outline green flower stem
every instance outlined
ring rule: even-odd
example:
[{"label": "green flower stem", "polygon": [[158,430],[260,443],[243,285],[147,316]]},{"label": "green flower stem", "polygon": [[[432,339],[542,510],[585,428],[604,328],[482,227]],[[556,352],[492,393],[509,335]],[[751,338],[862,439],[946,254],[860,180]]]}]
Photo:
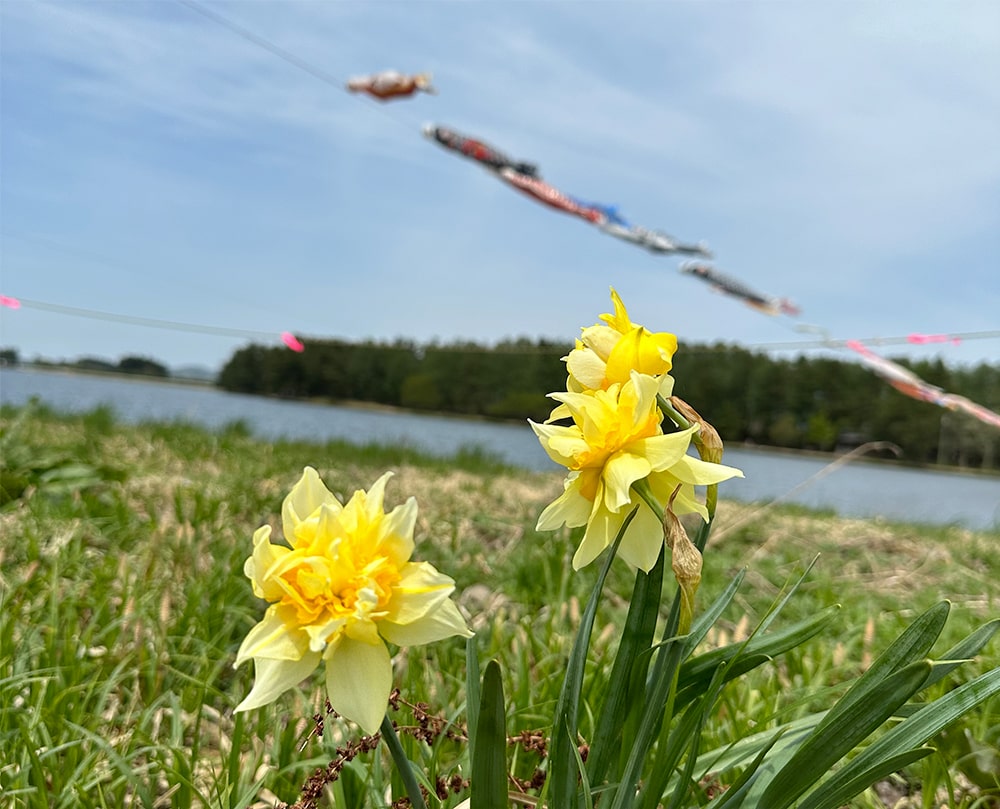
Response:
[{"label": "green flower stem", "polygon": [[563,809],[575,809],[578,804],[577,780],[579,773],[576,746],[580,697],[590,640],[601,592],[621,542],[639,507],[635,505],[625,519],[612,545],[581,617],[558,700],[552,724],[552,740],[549,753],[549,773],[545,787],[549,793],[549,805]]},{"label": "green flower stem", "polygon": [[718,498],[718,483],[710,484],[706,487],[706,498],[705,503],[709,518],[709,523],[711,523],[715,516]]},{"label": "green flower stem", "polygon": [[[691,422],[678,411],[673,406],[670,401],[658,393],[657,398],[658,406],[665,416],[669,417],[676,425],[682,429],[686,429],[691,426]],[[696,434],[694,440],[699,441],[697,433]]]},{"label": "green flower stem", "polygon": [[[698,551],[704,555],[705,548],[711,531],[714,519],[714,498],[713,501],[713,508],[709,510],[709,518],[708,522],[701,524],[693,541]],[[715,488],[715,484],[709,487],[709,491]]]},{"label": "green flower stem", "polygon": [[[665,519],[665,512],[653,494],[646,478],[632,483],[632,489],[654,513],[662,525]],[[664,638],[669,638],[678,632],[681,594],[679,588],[667,620]],[[700,547],[696,545],[700,551],[704,544],[704,541]],[[707,531],[703,539],[707,540]]]},{"label": "green flower stem", "polygon": [[[657,393],[657,400],[660,410],[678,426],[682,429],[688,429],[692,423],[674,408],[668,399]],[[717,504],[717,498],[718,484],[712,484],[707,487],[706,494],[706,505],[709,515],[709,523],[714,517]],[[700,431],[696,431],[692,438],[693,443],[700,447],[702,443]],[[654,507],[654,512],[658,511]],[[633,486],[638,493],[637,488]]]},{"label": "green flower stem", "polygon": [[[673,715],[678,683],[678,671],[679,658],[675,651],[668,651],[669,644],[675,643],[680,624],[682,593],[678,587],[665,627],[664,638],[665,644],[660,646],[650,681],[651,689],[647,694],[646,705],[651,708],[651,714],[660,718],[649,722],[650,717],[646,716],[636,736],[627,747],[634,756],[636,747],[648,750],[657,731],[655,725],[660,721],[661,727],[669,725]],[[647,480],[643,479],[632,484],[632,489],[654,513],[662,524],[665,517],[664,510],[651,491]],[[623,777],[626,792],[632,788],[628,778],[638,778],[638,770],[631,772]],[[635,764],[632,760],[625,764],[626,771]],[[630,800],[621,806],[631,806]]]},{"label": "green flower stem", "polygon": [[591,782],[597,784],[603,783],[610,767],[623,748],[628,746],[622,739],[631,739],[638,728],[642,703],[651,656],[650,649],[657,621],[662,590],[666,548],[661,548],[657,561],[648,573],[637,571],[629,608],[621,639],[605,694],[604,704],[594,733],[587,762],[587,773]]},{"label": "green flower stem", "polygon": [[657,517],[662,525],[665,515],[662,507],[656,499],[651,490],[647,479],[642,479],[633,483],[631,488],[649,507]]},{"label": "green flower stem", "polygon": [[398,736],[390,718],[387,714],[383,719],[381,725],[381,733],[402,779],[413,809],[427,809],[422,794],[409,761],[405,754]]}]

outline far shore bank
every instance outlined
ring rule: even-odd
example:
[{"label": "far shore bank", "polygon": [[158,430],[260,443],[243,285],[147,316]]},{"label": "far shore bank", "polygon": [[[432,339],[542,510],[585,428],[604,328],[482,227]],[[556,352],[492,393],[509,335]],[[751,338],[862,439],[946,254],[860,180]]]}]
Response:
[{"label": "far shore bank", "polygon": [[[237,395],[306,403],[321,406],[331,406],[369,412],[425,415],[467,422],[506,424],[518,424],[521,420],[497,418],[480,415],[438,411],[421,410],[374,402],[323,397],[303,398],[236,392],[231,392]],[[22,362],[16,365],[0,366],[0,375],[5,370],[25,370],[36,372],[106,378],[129,382],[155,383],[196,388],[207,388],[229,394],[213,380],[188,377],[135,374],[76,367],[72,365],[40,364]],[[990,477],[1000,477],[1000,470],[915,462],[902,459],[859,453],[849,461],[854,464],[889,465],[899,467]],[[829,451],[781,447],[751,442],[728,442],[730,448],[790,457],[814,458],[833,462],[859,450],[857,445]]]}]

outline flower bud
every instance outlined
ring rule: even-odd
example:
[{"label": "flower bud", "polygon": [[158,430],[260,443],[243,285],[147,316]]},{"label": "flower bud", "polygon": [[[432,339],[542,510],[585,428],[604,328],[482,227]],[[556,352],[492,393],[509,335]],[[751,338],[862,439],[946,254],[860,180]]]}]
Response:
[{"label": "flower bud", "polygon": [[670,401],[676,410],[692,423],[696,423],[701,427],[693,440],[702,460],[712,463],[721,463],[724,449],[723,443],[716,429],[691,407],[688,403],[676,396],[671,396]]},{"label": "flower bud", "polygon": [[682,635],[689,630],[694,612],[695,597],[700,584],[703,560],[701,554],[689,538],[686,531],[672,508],[673,500],[680,488],[678,485],[664,514],[664,532],[665,542],[671,550],[671,566],[681,591],[681,605],[678,632]]}]

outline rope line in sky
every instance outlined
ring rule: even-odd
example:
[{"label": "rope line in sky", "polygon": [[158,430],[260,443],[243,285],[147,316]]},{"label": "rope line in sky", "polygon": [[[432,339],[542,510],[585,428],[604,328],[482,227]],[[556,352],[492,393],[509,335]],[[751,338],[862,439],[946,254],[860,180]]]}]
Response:
[{"label": "rope line in sky", "polygon": [[176,1],[229,30],[241,37],[322,81],[346,92],[344,84],[334,76],[275,44],[202,5],[194,0],[176,0]]},{"label": "rope line in sky", "polygon": [[[284,61],[348,95],[354,95],[348,89],[344,81],[304,59],[218,13],[193,0],[176,0],[176,2],[186,7],[225,28],[249,42],[261,48]],[[372,102],[373,108],[377,109],[398,124],[404,123],[394,116],[391,111],[381,106],[377,102]]]},{"label": "rope line in sky", "polygon": [[[278,331],[272,331],[232,328],[123,314],[81,307],[70,306],[25,298],[11,298],[2,296],[1,304],[14,308],[5,301],[16,301],[19,306],[66,315],[164,329],[213,335],[272,339],[280,335]],[[910,345],[986,339],[1000,339],[1000,330],[939,334],[946,339],[925,340],[926,335],[913,335],[864,338],[858,342],[874,345]],[[828,339],[823,340],[749,344],[747,348],[765,351],[788,351],[815,348],[843,348],[848,346],[850,339]],[[496,350],[483,347],[478,349],[464,349],[470,353]]]},{"label": "rope line in sky", "polygon": [[115,313],[93,309],[55,304],[21,297],[16,299],[21,306],[66,315],[171,330],[225,336],[274,338],[279,332],[222,327]]}]

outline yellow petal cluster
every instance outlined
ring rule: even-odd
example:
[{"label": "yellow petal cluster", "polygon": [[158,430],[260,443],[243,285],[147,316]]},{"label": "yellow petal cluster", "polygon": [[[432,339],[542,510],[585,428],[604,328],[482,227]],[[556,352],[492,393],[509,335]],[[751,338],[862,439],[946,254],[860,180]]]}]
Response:
[{"label": "yellow petal cluster", "polygon": [[[713,484],[742,475],[741,470],[691,457],[686,453],[698,425],[666,434],[661,430],[662,415],[656,403],[661,381],[654,377],[633,371],[625,384],[613,383],[606,390],[554,393],[549,396],[562,404],[572,419],[572,425],[530,424],[550,457],[569,470],[562,495],[544,509],[537,522],[537,530],[553,530],[561,526],[588,526],[572,562],[576,570],[590,563],[614,541],[628,513],[641,501],[631,485],[644,480],[658,502],[667,503],[673,495],[673,510],[676,514],[697,513],[707,520],[706,507],[698,500],[694,486]],[[623,537],[618,554],[631,564],[648,572],[656,560],[665,539],[661,519],[646,507],[640,507]]]},{"label": "yellow petal cluster", "polygon": [[[576,346],[565,359],[569,374],[568,389],[572,391],[605,390],[612,384],[625,384],[633,371],[656,377],[663,377],[672,369],[672,358],[677,349],[677,337],[669,332],[653,333],[642,326],[631,322],[625,306],[617,292],[611,287],[611,296],[615,312],[600,316],[601,323],[583,329]],[[660,392],[666,396],[670,396],[668,388]]]},{"label": "yellow petal cluster", "polygon": [[427,563],[411,562],[417,505],[413,498],[388,513],[383,510],[384,490],[391,472],[378,479],[368,492],[359,489],[344,506],[325,486],[314,468],[308,467],[283,503],[282,524],[285,544],[271,543],[271,527],[264,526],[255,531],[253,553],[243,567],[256,595],[271,602],[262,620],[252,628],[239,649],[235,666],[253,658],[256,673],[253,688],[236,710],[243,711],[266,705],[300,682],[325,662],[327,695],[334,710],[372,734],[379,728],[392,686],[392,666],[386,643],[415,646],[453,636],[471,637],[464,619],[451,598],[455,582]]}]

